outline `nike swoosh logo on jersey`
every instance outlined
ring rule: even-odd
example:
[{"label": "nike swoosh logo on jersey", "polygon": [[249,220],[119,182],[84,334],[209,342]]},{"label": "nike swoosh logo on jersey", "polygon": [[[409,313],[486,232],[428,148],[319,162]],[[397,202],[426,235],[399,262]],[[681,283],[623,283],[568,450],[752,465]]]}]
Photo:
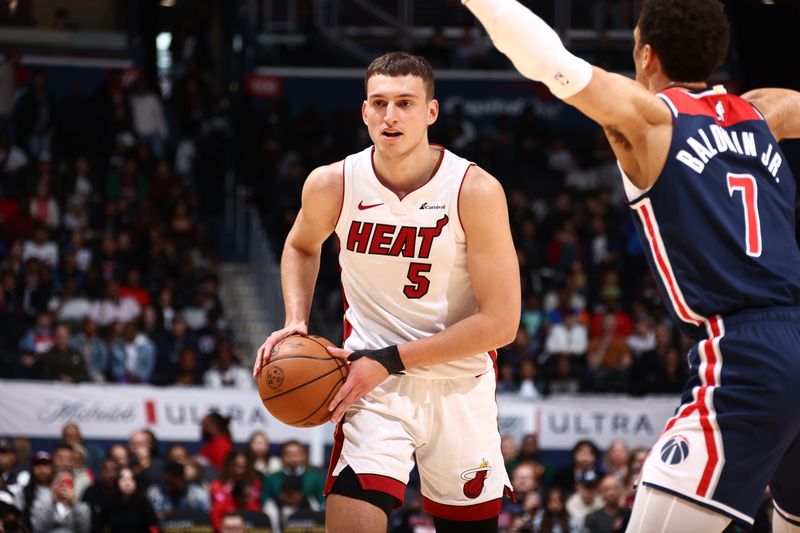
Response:
[{"label": "nike swoosh logo on jersey", "polygon": [[376,207],[383,205],[383,203],[379,203],[367,205],[363,205],[363,201],[360,201],[358,205],[358,209],[360,210],[364,210]]}]

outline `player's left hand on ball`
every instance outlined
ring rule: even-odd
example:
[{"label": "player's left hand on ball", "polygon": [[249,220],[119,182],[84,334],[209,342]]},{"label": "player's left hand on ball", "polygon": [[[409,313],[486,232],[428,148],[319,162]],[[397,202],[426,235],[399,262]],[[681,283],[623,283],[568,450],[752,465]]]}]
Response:
[{"label": "player's left hand on ball", "polygon": [[[331,419],[332,423],[338,423],[348,408],[356,401],[368,393],[387,378],[388,372],[380,363],[367,357],[363,357],[349,364],[347,377],[344,383],[329,405],[329,410],[332,411]],[[327,347],[331,356],[346,361],[353,351],[334,347]]]}]

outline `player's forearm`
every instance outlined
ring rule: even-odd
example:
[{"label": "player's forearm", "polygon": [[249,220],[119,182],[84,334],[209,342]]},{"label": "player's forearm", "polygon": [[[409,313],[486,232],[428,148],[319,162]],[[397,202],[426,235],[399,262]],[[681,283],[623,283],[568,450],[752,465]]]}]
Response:
[{"label": "player's forearm", "polygon": [[750,91],[741,96],[752,104],[760,111],[777,140],[788,138],[800,138],[800,112],[796,111],[800,108],[800,93],[792,90],[773,88],[762,88]]},{"label": "player's forearm", "polygon": [[401,358],[406,369],[414,368],[449,362],[499,348],[508,344],[514,340],[519,325],[520,313],[519,307],[508,306],[508,308],[496,313],[487,313],[479,312],[464,319],[429,337],[403,344],[399,346]]},{"label": "player's forearm", "polygon": [[589,64],[566,50],[557,34],[539,17],[515,0],[462,0],[468,9],[475,15],[485,28],[497,49],[506,55],[523,75],[546,84],[553,94],[562,99],[569,98],[585,88],[592,76],[592,70]]},{"label": "player's forearm", "polygon": [[281,280],[285,309],[285,325],[299,322],[307,324],[310,313],[314,290],[319,270],[320,260],[320,251],[312,252],[307,252],[293,246],[287,241],[281,260]]}]

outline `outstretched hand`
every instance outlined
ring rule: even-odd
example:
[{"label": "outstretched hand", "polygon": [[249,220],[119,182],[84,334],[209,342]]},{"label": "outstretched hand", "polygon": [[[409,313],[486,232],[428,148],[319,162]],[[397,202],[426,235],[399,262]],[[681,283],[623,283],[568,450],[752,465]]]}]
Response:
[{"label": "outstretched hand", "polygon": [[307,325],[304,323],[291,323],[285,327],[272,333],[265,341],[258,350],[253,369],[253,378],[257,379],[261,370],[269,361],[274,347],[278,342],[287,337],[296,334],[304,336],[308,335]]},{"label": "outstretched hand", "polygon": [[[329,405],[329,411],[332,411],[331,419],[332,423],[338,423],[348,408],[356,401],[371,391],[389,375],[387,370],[378,362],[367,357],[363,357],[349,364],[348,374],[346,380]],[[333,347],[327,347],[328,351],[332,357],[346,361],[348,357],[354,351]]]}]

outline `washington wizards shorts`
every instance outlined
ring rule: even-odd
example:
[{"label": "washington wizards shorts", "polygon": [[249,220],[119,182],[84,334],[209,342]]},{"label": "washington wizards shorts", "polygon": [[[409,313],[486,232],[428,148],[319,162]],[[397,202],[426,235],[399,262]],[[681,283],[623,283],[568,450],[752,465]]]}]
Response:
[{"label": "washington wizards shorts", "polygon": [[510,493],[511,487],[500,449],[495,392],[495,373],[490,371],[477,377],[469,376],[440,379],[430,379],[409,375],[391,375],[370,393],[353,404],[337,427],[325,494],[330,491],[337,475],[347,466],[351,467],[363,489],[380,491],[393,495],[401,505],[415,458],[419,469],[424,509],[434,516],[459,521],[482,520],[498,516],[501,510],[503,495]]},{"label": "washington wizards shorts", "polygon": [[800,383],[800,308],[770,308],[761,310],[749,310],[725,318],[715,317],[708,321],[709,337],[692,348],[689,354],[691,376],[684,391],[681,405],[652,449],[643,467],[641,483],[683,498],[721,513],[744,525],[750,525],[769,484],[777,511],[793,523],[800,525]]}]

